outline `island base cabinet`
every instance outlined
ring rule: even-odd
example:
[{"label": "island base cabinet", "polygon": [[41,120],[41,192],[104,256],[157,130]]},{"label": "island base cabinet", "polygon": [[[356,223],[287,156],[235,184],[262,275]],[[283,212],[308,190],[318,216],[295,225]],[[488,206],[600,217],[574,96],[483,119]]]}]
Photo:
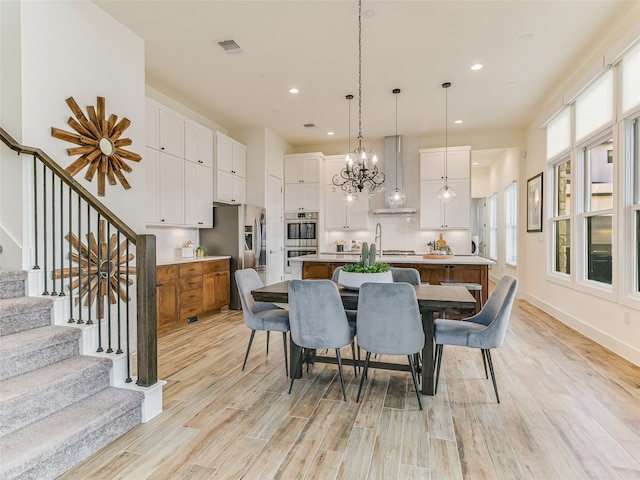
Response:
[{"label": "island base cabinet", "polygon": [[488,298],[488,267],[485,265],[450,265],[428,264],[419,264],[414,266],[420,273],[421,281],[428,284],[437,285],[444,282],[471,283],[476,283],[482,285],[482,304],[484,305]]},{"label": "island base cabinet", "polygon": [[335,264],[327,262],[303,262],[302,277],[304,279],[331,279],[333,271],[336,267],[344,264]]}]

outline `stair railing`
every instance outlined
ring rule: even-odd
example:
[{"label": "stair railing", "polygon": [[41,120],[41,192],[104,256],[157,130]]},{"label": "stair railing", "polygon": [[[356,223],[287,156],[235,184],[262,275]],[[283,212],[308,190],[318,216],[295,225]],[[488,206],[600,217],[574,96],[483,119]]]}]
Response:
[{"label": "stair railing", "polygon": [[[132,382],[132,358],[131,337],[136,334],[137,384],[146,388],[157,383],[156,262],[155,235],[139,235],[90,193],[64,169],[40,149],[19,145],[4,129],[0,128],[0,140],[20,155],[31,155],[33,159],[32,173],[33,177],[31,207],[33,217],[31,246],[34,270],[42,270],[43,295],[62,297],[68,297],[70,315],[68,323],[82,325],[96,324],[96,351],[111,354],[124,354],[126,349],[127,367],[125,382]],[[136,277],[136,328],[135,333],[130,317],[131,290],[133,283],[132,276]]]}]

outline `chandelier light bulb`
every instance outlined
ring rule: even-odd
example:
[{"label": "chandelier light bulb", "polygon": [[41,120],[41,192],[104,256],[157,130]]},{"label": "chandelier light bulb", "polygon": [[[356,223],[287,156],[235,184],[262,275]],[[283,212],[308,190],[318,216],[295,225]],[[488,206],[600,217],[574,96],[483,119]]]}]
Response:
[{"label": "chandelier light bulb", "polygon": [[441,188],[438,192],[437,198],[443,202],[448,203],[453,201],[456,197],[456,191],[451,186],[445,185],[445,186]]}]

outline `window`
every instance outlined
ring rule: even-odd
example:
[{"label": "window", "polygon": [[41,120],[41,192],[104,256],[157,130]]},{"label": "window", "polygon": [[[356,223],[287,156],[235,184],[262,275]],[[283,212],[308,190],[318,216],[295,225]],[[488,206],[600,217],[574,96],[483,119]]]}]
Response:
[{"label": "window", "polygon": [[612,284],[612,248],[613,244],[612,231],[613,203],[613,161],[613,139],[608,135],[605,140],[598,141],[583,149],[584,185],[584,202],[583,215],[585,231],[586,279],[610,285]]},{"label": "window", "polygon": [[630,122],[629,128],[630,138],[628,155],[630,160],[631,170],[633,172],[632,191],[632,206],[631,204],[632,214],[631,224],[633,227],[633,254],[635,258],[635,266],[633,291],[640,293],[640,116]]},{"label": "window", "polygon": [[505,188],[504,193],[505,227],[505,262],[510,265],[517,266],[517,182],[513,182]]},{"label": "window", "polygon": [[570,256],[570,249],[571,241],[570,231],[571,223],[570,219],[571,211],[571,163],[569,158],[563,158],[553,166],[552,174],[553,188],[553,212],[551,220],[552,224],[553,240],[552,246],[553,250],[553,272],[569,275],[571,273]]},{"label": "window", "polygon": [[489,258],[493,260],[497,260],[498,254],[498,242],[497,219],[497,194],[492,194],[488,199],[488,204],[489,246]]}]

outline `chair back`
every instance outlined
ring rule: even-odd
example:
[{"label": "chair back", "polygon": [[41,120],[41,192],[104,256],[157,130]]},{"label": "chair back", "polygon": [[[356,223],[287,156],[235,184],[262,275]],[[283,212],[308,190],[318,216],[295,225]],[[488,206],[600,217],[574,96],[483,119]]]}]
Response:
[{"label": "chair back", "polygon": [[486,349],[497,348],[501,346],[505,337],[513,305],[517,292],[518,280],[514,277],[505,274],[500,280],[482,310],[477,314],[464,320],[466,322],[480,323],[488,327],[481,331],[469,335],[468,346],[478,348]]},{"label": "chair back", "polygon": [[334,269],[331,280],[336,283],[340,283],[338,281],[340,273],[341,270],[342,272],[343,267],[341,266],[339,266]]},{"label": "chair back", "polygon": [[240,269],[235,271],[235,277],[238,289],[245,321],[249,328],[258,328],[253,321],[256,314],[262,311],[281,308],[270,302],[256,302],[250,292],[264,286],[256,270],[252,269]]},{"label": "chair back", "polygon": [[337,285],[332,280],[292,280],[289,284],[288,298],[289,304],[289,317],[291,337],[299,347],[320,349],[337,348],[350,344],[353,339],[353,331],[348,323],[347,318]]},{"label": "chair back", "polygon": [[420,274],[418,270],[414,268],[404,268],[392,267],[391,270],[393,282],[404,282],[408,283],[412,285],[420,285],[421,281]]},{"label": "chair back", "polygon": [[359,291],[357,321],[358,335],[358,345],[368,352],[393,355],[407,355],[419,352],[423,348],[425,340],[421,317],[414,287],[404,283],[366,283],[361,286]]}]

